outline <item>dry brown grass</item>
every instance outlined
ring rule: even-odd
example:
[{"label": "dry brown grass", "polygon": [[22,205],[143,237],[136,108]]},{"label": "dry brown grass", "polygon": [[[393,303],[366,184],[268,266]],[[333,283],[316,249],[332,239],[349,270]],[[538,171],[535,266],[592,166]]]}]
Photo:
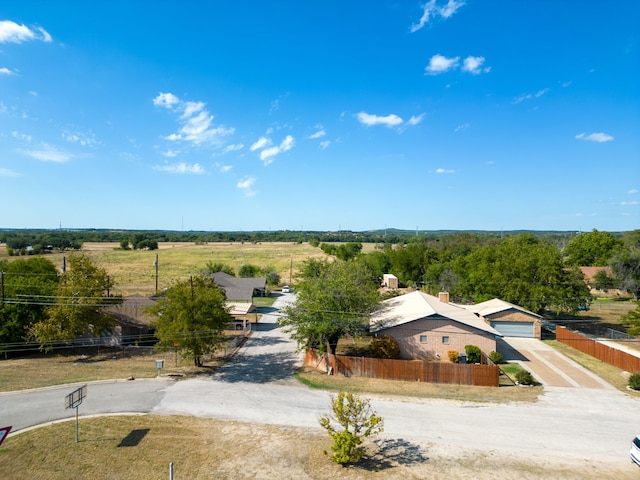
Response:
[{"label": "dry brown grass", "polygon": [[553,457],[549,452],[543,456],[507,454],[495,451],[479,451],[449,448],[428,442],[416,443],[398,438],[380,438],[370,446],[370,455],[361,464],[344,467],[334,464],[322,452],[330,448],[330,438],[319,429],[310,429],[261,425],[211,419],[144,415],[140,416],[113,416],[80,420],[79,443],[75,444],[75,421],[65,422],[30,431],[8,438],[0,449],[1,478],[16,480],[58,480],[77,479],[108,480],[117,479],[140,480],[168,478],[169,463],[173,461],[175,478],[195,480],[214,479],[336,479],[344,480],[473,478],[479,480],[501,478],[536,479],[631,479],[637,473],[633,465],[604,464],[588,460],[580,461]]},{"label": "dry brown grass", "polygon": [[[94,243],[88,242],[83,245],[82,251],[89,256],[96,265],[105,269],[116,283],[115,294],[129,295],[133,294],[148,295],[155,293],[155,271],[154,262],[158,254],[158,285],[160,290],[171,285],[175,280],[184,279],[202,272],[208,262],[223,263],[232,266],[237,274],[243,264],[250,264],[262,267],[273,267],[280,275],[282,283],[295,283],[296,270],[302,261],[308,258],[327,258],[323,251],[306,243],[301,244],[282,242],[246,243],[212,243],[199,245],[192,243],[159,243],[159,249],[155,251],[126,251],[119,249],[119,243]],[[64,256],[69,254],[54,253],[44,256],[57,265],[62,265]]]}]

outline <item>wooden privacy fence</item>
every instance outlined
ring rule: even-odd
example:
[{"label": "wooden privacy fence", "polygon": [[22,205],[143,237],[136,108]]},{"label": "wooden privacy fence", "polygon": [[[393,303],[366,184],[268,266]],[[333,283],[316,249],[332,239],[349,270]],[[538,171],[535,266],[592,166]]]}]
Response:
[{"label": "wooden privacy fence", "polygon": [[588,337],[577,332],[569,330],[565,327],[561,326],[556,326],[556,339],[561,342],[590,355],[598,359],[628,372],[640,372],[640,357],[631,354],[602,343]]},{"label": "wooden privacy fence", "polygon": [[308,350],[305,359],[305,365],[325,371],[330,367],[330,372],[334,374],[371,378],[450,384],[482,386],[499,386],[499,368],[495,365],[458,364],[442,362],[429,362],[418,360],[399,360],[344,356],[327,354],[319,355],[313,350]]}]

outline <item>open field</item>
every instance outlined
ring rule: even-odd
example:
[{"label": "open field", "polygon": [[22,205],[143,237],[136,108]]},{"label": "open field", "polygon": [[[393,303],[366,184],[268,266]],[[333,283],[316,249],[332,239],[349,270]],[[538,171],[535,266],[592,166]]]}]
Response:
[{"label": "open field", "polygon": [[601,464],[597,462],[554,457],[552,451],[542,455],[518,455],[492,451],[474,451],[470,449],[454,449],[428,442],[415,443],[405,439],[380,436],[370,444],[369,455],[358,465],[342,467],[333,463],[322,453],[331,446],[329,437],[319,429],[258,425],[238,422],[175,416],[169,417],[145,415],[141,416],[113,416],[80,420],[79,443],[75,444],[75,421],[65,422],[25,432],[8,438],[0,449],[1,476],[14,480],[88,478],[95,480],[127,479],[132,480],[168,478],[169,463],[173,461],[175,478],[195,480],[214,479],[331,479],[349,480],[362,479],[462,479],[493,480],[497,478],[527,479],[531,480],[608,479],[622,480],[635,478],[637,467],[627,464]]}]

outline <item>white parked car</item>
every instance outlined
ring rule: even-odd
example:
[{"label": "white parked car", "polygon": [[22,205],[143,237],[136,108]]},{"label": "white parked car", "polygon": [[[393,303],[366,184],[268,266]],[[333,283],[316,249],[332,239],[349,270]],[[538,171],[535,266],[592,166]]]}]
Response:
[{"label": "white parked car", "polygon": [[640,435],[638,435],[631,441],[630,457],[633,462],[640,466]]},{"label": "white parked car", "polygon": [[291,291],[290,287],[288,285],[284,285],[282,288],[281,292],[284,293],[290,293]]}]

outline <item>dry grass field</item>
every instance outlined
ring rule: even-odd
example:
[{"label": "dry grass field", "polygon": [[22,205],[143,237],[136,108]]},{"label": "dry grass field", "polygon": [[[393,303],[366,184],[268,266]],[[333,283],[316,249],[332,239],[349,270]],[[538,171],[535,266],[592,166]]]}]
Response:
[{"label": "dry grass field", "polygon": [[[116,285],[115,294],[130,295],[134,294],[149,295],[155,293],[156,268],[153,264],[158,256],[158,287],[160,291],[177,280],[201,273],[208,262],[229,264],[237,273],[243,264],[251,264],[260,267],[273,267],[280,275],[282,284],[295,282],[296,271],[300,263],[308,258],[326,258],[325,254],[318,248],[305,243],[301,244],[282,242],[246,243],[210,243],[206,244],[184,243],[159,243],[159,249],[155,251],[129,251],[121,250],[118,243],[96,243],[86,242],[81,250],[92,259],[95,264],[105,269],[112,277]],[[56,253],[45,256],[56,265],[63,265],[63,254]]]}]

